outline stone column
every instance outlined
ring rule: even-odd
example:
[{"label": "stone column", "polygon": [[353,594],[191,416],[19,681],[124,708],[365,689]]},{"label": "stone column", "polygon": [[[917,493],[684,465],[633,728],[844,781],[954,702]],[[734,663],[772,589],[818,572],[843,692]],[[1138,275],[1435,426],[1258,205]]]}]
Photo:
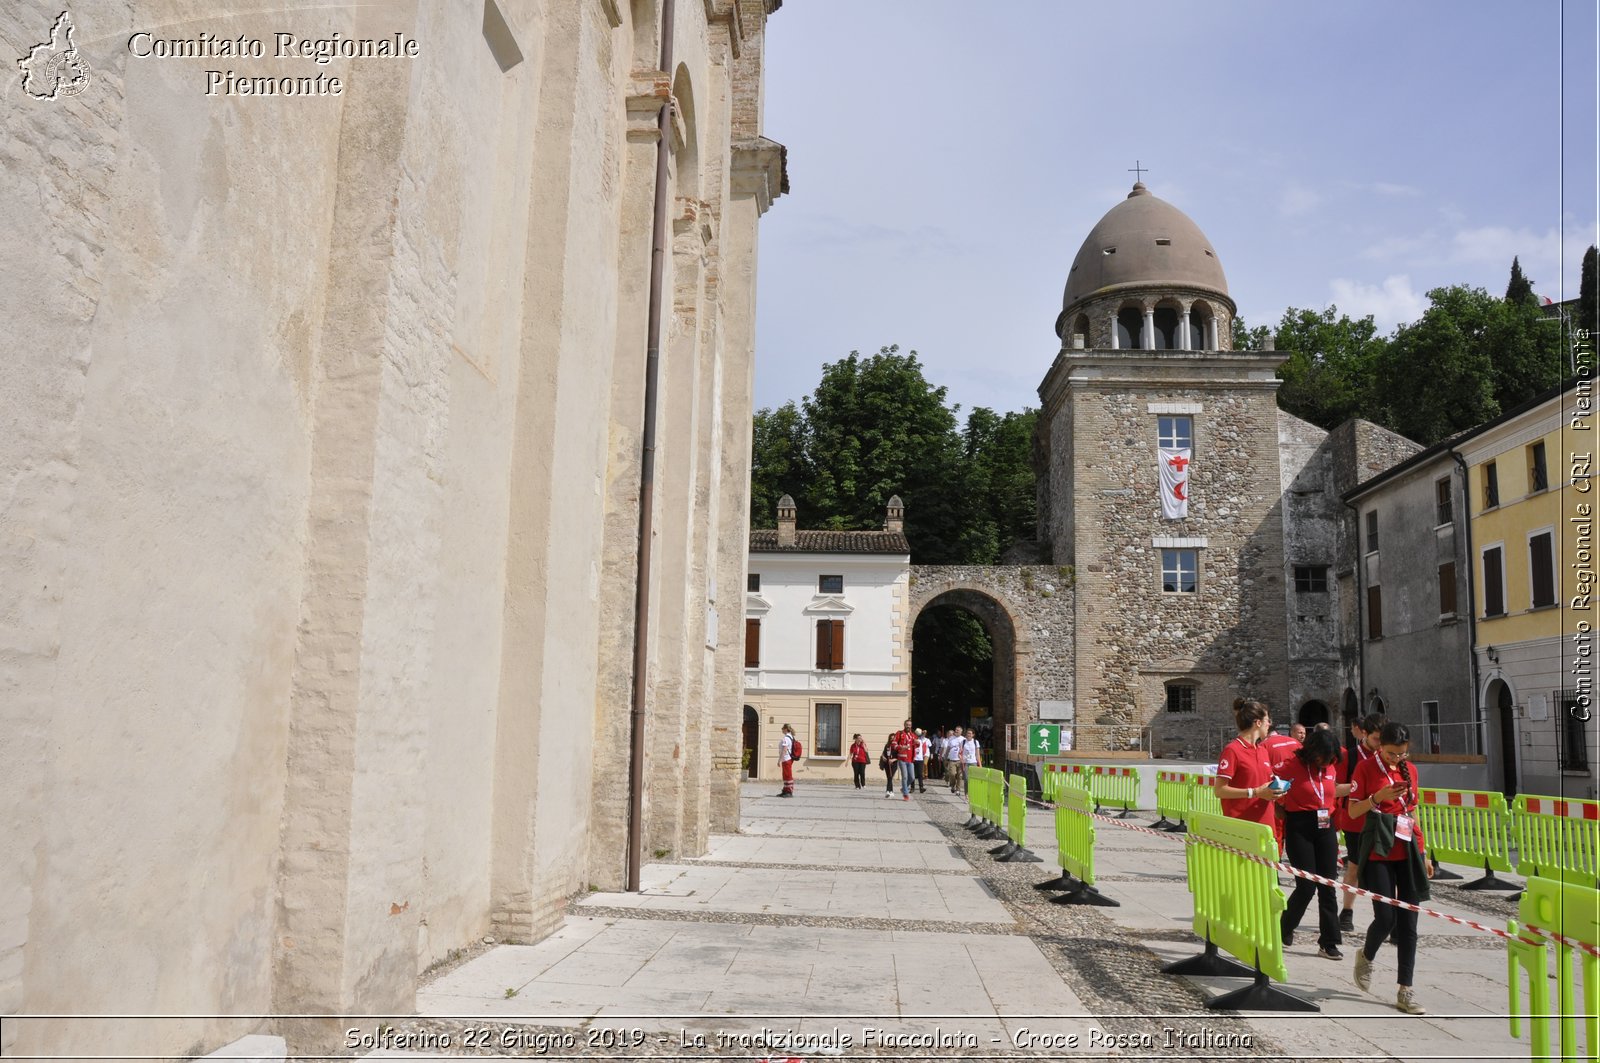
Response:
[{"label": "stone column", "polygon": [[1191,350],[1191,315],[1189,306],[1185,305],[1181,315],[1180,334],[1180,340],[1179,349],[1186,350]]},{"label": "stone column", "polygon": [[1154,326],[1154,307],[1147,303],[1143,308],[1143,321],[1142,350],[1157,350]]}]

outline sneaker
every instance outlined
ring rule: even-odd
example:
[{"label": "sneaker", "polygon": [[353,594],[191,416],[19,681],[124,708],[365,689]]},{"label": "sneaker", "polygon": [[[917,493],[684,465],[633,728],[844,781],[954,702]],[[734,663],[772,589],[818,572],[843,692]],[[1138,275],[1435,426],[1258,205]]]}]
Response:
[{"label": "sneaker", "polygon": [[910,797],[909,792],[902,795],[904,801],[909,801]]},{"label": "sneaker", "polygon": [[1354,929],[1353,909],[1348,908],[1343,909],[1339,917],[1339,925],[1342,932],[1349,933],[1354,933]]},{"label": "sneaker", "polygon": [[1294,939],[1294,930],[1283,930],[1281,935],[1282,939],[1282,945],[1286,948],[1292,946]]},{"label": "sneaker", "polygon": [[1372,963],[1365,955],[1364,950],[1358,949],[1355,960],[1353,978],[1356,986],[1364,992],[1370,991]]},{"label": "sneaker", "polygon": [[885,799],[888,799],[892,797],[892,792],[886,789],[885,794]]},{"label": "sneaker", "polygon": [[1420,1015],[1425,1014],[1425,1008],[1415,1000],[1413,988],[1408,986],[1400,986],[1397,993],[1396,1006],[1398,1010],[1411,1015]]},{"label": "sneaker", "polygon": [[1342,961],[1343,955],[1337,946],[1318,946],[1317,955],[1321,958],[1336,961]]}]

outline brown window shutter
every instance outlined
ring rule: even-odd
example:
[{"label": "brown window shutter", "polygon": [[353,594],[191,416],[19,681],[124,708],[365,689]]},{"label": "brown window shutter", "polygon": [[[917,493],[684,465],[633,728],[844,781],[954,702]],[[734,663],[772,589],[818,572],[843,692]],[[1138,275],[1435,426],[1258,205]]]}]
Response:
[{"label": "brown window shutter", "polygon": [[840,620],[832,621],[831,667],[836,670],[844,668],[844,622]]},{"label": "brown window shutter", "polygon": [[760,663],[760,627],[761,623],[759,619],[747,619],[745,627],[745,668],[758,668]]},{"label": "brown window shutter", "polygon": [[1455,573],[1455,562],[1447,562],[1440,565],[1438,570],[1439,582],[1439,601],[1441,614],[1452,614],[1456,612],[1457,603]]},{"label": "brown window shutter", "polygon": [[827,670],[831,668],[831,651],[832,647],[831,634],[831,621],[823,619],[816,622],[816,649],[817,653],[816,668],[820,670]]},{"label": "brown window shutter", "polygon": [[1368,638],[1373,639],[1383,637],[1383,623],[1381,593],[1381,587],[1368,587]]}]

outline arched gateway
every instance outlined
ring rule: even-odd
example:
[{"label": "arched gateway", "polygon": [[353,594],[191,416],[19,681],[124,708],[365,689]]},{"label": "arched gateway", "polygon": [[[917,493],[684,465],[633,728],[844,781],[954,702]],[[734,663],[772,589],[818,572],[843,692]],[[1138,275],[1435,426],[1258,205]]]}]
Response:
[{"label": "arched gateway", "polygon": [[912,566],[910,578],[910,630],[924,610],[949,606],[971,613],[983,626],[993,645],[994,702],[992,710],[996,746],[1004,747],[1007,725],[1023,725],[1043,719],[1073,727],[1075,711],[1072,624],[1075,588],[1071,569],[1039,565],[1035,566]]}]

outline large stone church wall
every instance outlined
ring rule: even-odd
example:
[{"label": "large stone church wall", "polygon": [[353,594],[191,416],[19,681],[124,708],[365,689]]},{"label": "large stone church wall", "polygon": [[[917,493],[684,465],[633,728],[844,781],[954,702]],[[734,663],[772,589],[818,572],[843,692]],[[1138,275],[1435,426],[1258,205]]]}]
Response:
[{"label": "large stone church wall", "polygon": [[[741,586],[743,548],[726,531],[744,523],[747,433],[756,218],[777,191],[773,151],[734,151],[732,56],[757,89],[765,3],[678,3],[678,78],[656,73],[654,4],[592,0],[511,11],[522,62],[501,64],[485,39],[481,15],[437,3],[196,18],[189,7],[90,1],[72,9],[94,84],[72,101],[14,101],[5,114],[7,255],[0,263],[15,357],[0,391],[19,423],[0,443],[0,466],[14,485],[0,506],[5,741],[0,895],[0,1013],[408,1012],[420,969],[489,932],[526,941],[547,932],[571,894],[620,867],[625,780],[610,736],[628,701],[610,697],[630,668],[633,542],[601,528],[635,529],[653,144],[643,112],[672,86],[697,104],[675,135],[679,178],[693,144],[700,184],[675,188],[675,213],[704,210],[698,245],[673,258],[663,429],[694,471],[659,494],[657,525],[686,527],[656,579],[683,589],[656,602],[656,631],[682,631],[690,646],[657,638],[651,660],[676,700],[651,726],[672,726],[651,826],[688,851],[704,844],[714,734],[734,731],[703,696],[714,676],[737,671],[736,607],[718,637],[709,607]],[[131,58],[123,44],[137,31],[416,37],[423,44],[415,61],[336,61],[343,96],[287,101],[206,99],[203,60]],[[172,1054],[211,1048],[258,1025],[248,1020],[4,1023],[4,1052]],[[0,33],[19,55],[46,37],[59,10],[30,3],[0,12]]]}]

